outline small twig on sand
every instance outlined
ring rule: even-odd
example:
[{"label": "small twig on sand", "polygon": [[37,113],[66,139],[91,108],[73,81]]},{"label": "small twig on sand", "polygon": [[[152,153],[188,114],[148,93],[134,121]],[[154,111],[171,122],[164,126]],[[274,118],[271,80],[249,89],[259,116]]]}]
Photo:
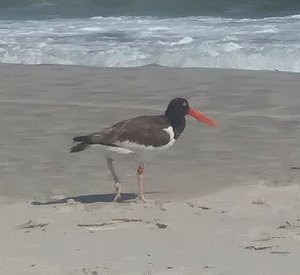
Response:
[{"label": "small twig on sand", "polygon": [[165,224],[160,223],[156,223],[157,228],[160,229],[166,229],[167,227],[167,225]]},{"label": "small twig on sand", "polygon": [[102,222],[104,223],[99,223],[83,224],[79,224],[76,226],[81,227],[98,227],[110,225],[114,224],[116,222]]},{"label": "small twig on sand", "polygon": [[286,225],[282,225],[277,228],[280,229],[286,229],[291,227],[292,226],[291,223],[290,224],[287,220],[285,224]]},{"label": "small twig on sand", "polygon": [[40,227],[41,228],[45,227],[50,223],[43,223],[35,224],[31,221],[33,220],[29,220],[29,221],[24,224],[23,224],[19,226],[18,227],[18,228],[23,229],[28,229]]},{"label": "small twig on sand", "polygon": [[112,221],[123,222],[127,222],[125,223],[132,222],[140,222],[143,220],[141,219],[131,219],[125,218],[122,218],[118,219],[112,219]]},{"label": "small twig on sand", "polygon": [[288,254],[291,252],[287,251],[272,251],[269,253],[274,254]]},{"label": "small twig on sand", "polygon": [[212,266],[206,265],[202,268],[208,269],[212,269],[216,267]]},{"label": "small twig on sand", "polygon": [[265,246],[257,247],[253,245],[244,247],[245,249],[254,250],[261,250],[270,249],[274,247],[272,246]]},{"label": "small twig on sand", "polygon": [[203,210],[207,210],[212,209],[210,207],[202,206],[198,206],[198,208],[201,208]]},{"label": "small twig on sand", "polygon": [[210,207],[198,205],[197,203],[190,202],[186,202],[188,203],[186,204],[192,208],[199,208],[203,210],[207,210],[212,209]]},{"label": "small twig on sand", "polygon": [[265,204],[265,201],[264,201],[260,199],[258,200],[251,201],[253,202],[251,203],[257,205],[261,205]]},{"label": "small twig on sand", "polygon": [[123,223],[136,222],[140,222],[143,220],[139,219],[134,219],[123,218],[119,219],[112,219],[111,221],[107,222],[98,223],[88,224],[79,224],[76,226],[81,227],[98,227],[110,225],[118,223]]},{"label": "small twig on sand", "polygon": [[252,241],[258,242],[269,241],[275,238],[276,237],[264,237],[266,238],[256,239]]},{"label": "small twig on sand", "polygon": [[270,236],[268,237],[263,238],[259,239],[256,239],[252,241],[257,242],[269,241],[275,239],[282,239],[287,237],[279,236]]}]

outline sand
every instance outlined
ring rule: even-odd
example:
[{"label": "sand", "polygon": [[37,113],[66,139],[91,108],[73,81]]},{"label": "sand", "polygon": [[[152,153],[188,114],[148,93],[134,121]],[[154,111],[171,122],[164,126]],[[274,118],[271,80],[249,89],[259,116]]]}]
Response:
[{"label": "sand", "polygon": [[[36,66],[0,64],[0,167],[1,171],[0,188],[0,274],[213,274],[299,274],[300,238],[300,194],[299,190],[300,162],[300,119],[299,74],[280,72],[150,67],[131,69],[107,69],[83,67],[44,65]],[[162,113],[170,99],[176,96],[187,97],[192,107],[201,111],[219,122],[219,128],[210,128],[189,118],[186,130],[173,148],[153,157],[146,166],[145,183],[146,197],[151,200],[148,204],[135,203],[136,182],[134,164],[127,159],[118,161],[117,170],[124,184],[124,203],[110,203],[113,196],[112,179],[106,166],[104,150],[97,148],[73,155],[68,152],[73,136],[96,131],[122,119],[144,114]]]}]

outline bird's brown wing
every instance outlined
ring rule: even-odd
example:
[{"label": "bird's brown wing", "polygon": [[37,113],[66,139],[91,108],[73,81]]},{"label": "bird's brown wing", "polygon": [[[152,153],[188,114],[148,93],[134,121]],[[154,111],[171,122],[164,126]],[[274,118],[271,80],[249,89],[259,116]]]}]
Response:
[{"label": "bird's brown wing", "polygon": [[167,144],[170,140],[170,135],[164,130],[170,126],[167,120],[164,116],[142,116],[122,121],[116,124],[109,128],[107,128],[100,132],[92,134],[91,137],[92,143],[97,143],[105,145],[120,146],[120,143],[128,141],[134,143],[142,145],[147,146],[159,147]]}]

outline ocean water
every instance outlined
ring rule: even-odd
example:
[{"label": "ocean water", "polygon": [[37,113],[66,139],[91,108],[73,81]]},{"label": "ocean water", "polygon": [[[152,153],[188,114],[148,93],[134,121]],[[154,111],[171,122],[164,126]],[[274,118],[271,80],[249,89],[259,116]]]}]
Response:
[{"label": "ocean water", "polygon": [[258,0],[241,1],[235,0],[222,1],[214,0],[209,1],[147,0],[72,0],[50,1],[40,0],[1,0],[0,5],[0,63],[48,64],[65,64],[107,67],[134,67],[152,64],[175,67],[199,67],[232,68],[259,70],[274,70],[300,72],[300,1]]}]

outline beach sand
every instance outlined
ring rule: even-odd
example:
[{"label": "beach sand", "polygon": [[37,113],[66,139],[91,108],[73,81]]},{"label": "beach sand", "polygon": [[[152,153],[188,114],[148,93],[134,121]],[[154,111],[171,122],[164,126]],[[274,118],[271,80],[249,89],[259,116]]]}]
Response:
[{"label": "beach sand", "polygon": [[[300,117],[299,74],[278,72],[208,69],[178,69],[151,66],[131,69],[110,69],[73,66],[39,65],[10,65],[0,64],[0,167],[1,171],[0,186],[0,274],[105,274],[264,274],[299,274],[300,238]],[[104,150],[99,147],[76,154],[69,154],[72,137],[96,131],[123,119],[145,114],[163,113],[169,101],[176,96],[187,97],[191,106],[219,122],[219,128],[211,128],[188,117],[186,130],[173,148],[151,158],[145,169],[145,191],[150,203],[144,204],[135,202],[137,187],[134,163],[126,159],[117,162],[117,170],[123,182],[124,203],[111,203],[113,192],[112,180],[106,165]]]}]

